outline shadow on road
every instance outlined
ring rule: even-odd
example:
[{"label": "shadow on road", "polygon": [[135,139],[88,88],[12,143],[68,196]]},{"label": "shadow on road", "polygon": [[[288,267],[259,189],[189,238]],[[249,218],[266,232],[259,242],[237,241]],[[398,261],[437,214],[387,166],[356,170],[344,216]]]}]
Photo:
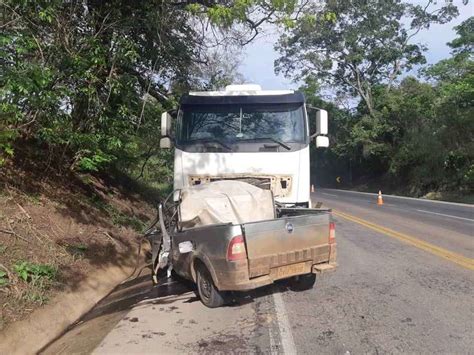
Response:
[{"label": "shadow on road", "polygon": [[[191,282],[178,277],[172,279],[168,279],[163,275],[160,284],[153,286],[150,275],[146,274],[125,282],[120,285],[108,296],[101,301],[89,312],[80,319],[76,324],[80,324],[105,315],[127,311],[142,302],[154,305],[170,305],[179,300],[186,303],[200,302],[195,285]],[[254,302],[257,298],[269,296],[276,292],[285,292],[289,289],[286,281],[279,281],[275,285],[271,285],[247,292],[232,292],[229,296],[229,302],[226,307],[237,307]],[[188,299],[184,300],[181,296],[190,292],[194,292],[189,295]]]},{"label": "shadow on road", "polygon": [[[163,274],[159,283],[156,287],[152,285],[150,273],[128,280],[117,287],[110,294],[97,304],[94,308],[68,329],[65,333],[42,350],[40,354],[49,354],[70,353],[87,354],[93,351],[107,334],[135,307],[154,305],[167,305],[171,312],[179,308],[179,303],[188,303],[201,302],[196,293],[196,289],[193,283],[177,277],[169,279]],[[235,292],[230,294],[228,307],[238,307],[255,302],[259,298],[271,295],[275,292],[285,292],[287,288],[285,284],[279,281],[277,285],[272,285],[248,292]]]},{"label": "shadow on road", "polygon": [[[172,304],[178,300],[183,300],[183,297],[177,297],[193,291],[187,299],[182,302],[187,303],[200,302],[200,300],[196,293],[196,288],[193,283],[181,278],[166,279],[163,275],[162,280],[158,285],[153,286],[150,275],[146,274],[125,282],[120,285],[108,296],[101,301],[89,312],[80,319],[76,324],[80,324],[105,315],[127,311],[142,302],[155,305],[168,305]],[[270,286],[247,292],[235,292],[230,295],[228,307],[237,307],[254,302],[256,298],[264,297],[272,294],[275,292],[285,292],[286,289],[285,284],[280,282],[278,287]]]},{"label": "shadow on road", "polygon": [[[146,301],[152,304],[164,304],[168,305],[173,303],[179,296],[194,290],[194,284],[181,280],[177,281],[170,279],[163,278],[159,285],[153,286],[150,275],[147,274],[125,282],[117,287],[114,291],[95,306],[91,311],[81,318],[79,323],[88,321],[95,318],[103,316],[108,314],[126,311],[132,308],[141,302]],[[189,300],[197,297],[193,293]]]},{"label": "shadow on road", "polygon": [[195,297],[195,293],[189,293],[194,290],[193,284],[183,281],[178,282],[162,276],[162,282],[155,286],[152,285],[151,277],[149,271],[146,274],[126,281],[118,286],[106,297],[102,300],[90,311],[69,327],[67,331],[40,351],[41,354],[53,354],[66,353],[89,354],[132,308],[143,302],[151,302],[155,304],[166,304],[168,305],[183,299],[182,296],[188,293],[188,298],[187,302],[192,302]]}]

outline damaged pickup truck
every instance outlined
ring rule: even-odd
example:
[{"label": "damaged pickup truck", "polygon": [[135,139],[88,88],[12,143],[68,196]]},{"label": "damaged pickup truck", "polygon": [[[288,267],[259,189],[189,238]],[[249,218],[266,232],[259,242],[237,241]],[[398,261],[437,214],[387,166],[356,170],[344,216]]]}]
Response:
[{"label": "damaged pickup truck", "polygon": [[224,91],[192,92],[182,97],[174,118],[166,112],[162,114],[160,148],[174,148],[174,191],[160,207],[159,230],[149,233],[153,254],[153,275],[156,281],[157,270],[172,267],[176,273],[195,282],[203,303],[211,308],[224,304],[226,292],[252,289],[289,277],[295,288],[304,289],[313,287],[316,273],[335,268],[335,255],[334,224],[329,210],[312,207],[310,191],[310,143],[314,139],[318,149],[329,145],[327,112],[317,108],[315,123],[311,126],[308,119],[307,108],[303,94],[289,90],[263,90],[257,85],[228,85]]},{"label": "damaged pickup truck", "polygon": [[285,208],[274,202],[273,192],[239,181],[217,181],[210,183],[191,187],[178,191],[179,197],[177,202],[170,198],[159,206],[160,231],[150,234],[153,254],[153,274],[156,278],[159,268],[171,267],[178,275],[196,283],[199,295],[204,305],[213,308],[225,304],[228,291],[242,291],[249,290],[270,284],[277,280],[289,278],[293,289],[304,290],[312,288],[318,274],[335,268],[336,251],[335,232],[329,209]]}]

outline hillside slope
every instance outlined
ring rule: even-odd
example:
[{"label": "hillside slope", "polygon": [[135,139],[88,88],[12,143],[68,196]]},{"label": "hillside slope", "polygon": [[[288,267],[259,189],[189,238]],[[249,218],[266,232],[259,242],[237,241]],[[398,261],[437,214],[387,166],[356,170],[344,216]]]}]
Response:
[{"label": "hillside slope", "polygon": [[17,150],[18,154],[9,164],[0,168],[0,331],[9,323],[23,318],[45,303],[62,290],[73,289],[95,268],[128,262],[136,255],[140,233],[156,212],[150,202],[157,196],[155,191],[148,191],[130,179],[117,173],[113,176],[81,174],[54,167],[42,158],[45,152]]}]

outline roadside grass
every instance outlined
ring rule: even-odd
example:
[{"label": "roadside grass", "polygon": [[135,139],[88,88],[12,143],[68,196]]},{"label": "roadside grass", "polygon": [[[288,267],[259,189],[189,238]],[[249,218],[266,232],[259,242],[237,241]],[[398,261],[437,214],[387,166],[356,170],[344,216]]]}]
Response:
[{"label": "roadside grass", "polygon": [[43,280],[55,280],[57,273],[57,268],[51,265],[45,264],[39,264],[33,263],[26,261],[22,261],[16,263],[13,268],[20,278],[25,282],[33,284],[42,283]]},{"label": "roadside grass", "polygon": [[[100,197],[99,195],[95,194],[89,198],[89,203],[101,211],[105,212],[108,216],[113,224],[117,226],[128,227],[132,228],[135,232],[142,232],[145,226],[145,223],[135,216],[120,210]],[[109,198],[112,194],[109,191]]]},{"label": "roadside grass", "polygon": [[13,267],[14,270],[21,281],[28,284],[28,287],[22,292],[21,297],[26,301],[42,305],[48,301],[48,291],[54,284],[57,280],[58,270],[55,266],[46,264],[39,264],[26,261],[21,261],[16,263]]},{"label": "roadside grass", "polygon": [[6,271],[0,270],[0,287],[7,285],[9,280],[8,277],[8,275]]},{"label": "roadside grass", "polygon": [[432,200],[437,200],[450,202],[454,202],[470,204],[474,204],[474,193],[470,193],[466,192],[467,193],[457,192],[430,192],[424,196],[424,198]]},{"label": "roadside grass", "polygon": [[66,244],[65,247],[66,251],[71,255],[72,255],[75,260],[78,259],[83,258],[88,250],[89,249],[87,245],[83,244]]},{"label": "roadside grass", "polygon": [[37,205],[41,204],[41,195],[36,193],[31,193],[33,194],[29,194],[25,195],[26,199],[31,203],[35,205]]},{"label": "roadside grass", "polygon": [[124,213],[120,212],[115,209],[111,212],[111,217],[112,223],[119,226],[128,227],[132,228],[136,232],[140,233],[144,230],[145,226],[145,225],[141,220],[134,216],[130,216]]}]

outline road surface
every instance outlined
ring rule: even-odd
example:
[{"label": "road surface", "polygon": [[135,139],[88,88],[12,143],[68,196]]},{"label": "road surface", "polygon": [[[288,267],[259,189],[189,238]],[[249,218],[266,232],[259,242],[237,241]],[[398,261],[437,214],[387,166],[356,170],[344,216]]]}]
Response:
[{"label": "road surface", "polygon": [[141,353],[234,353],[311,354],[320,353],[339,354],[380,353],[474,353],[474,206],[384,196],[384,205],[377,206],[377,195],[325,189],[313,193],[313,201],[321,201],[325,206],[333,208],[336,221],[339,266],[336,272],[320,276],[314,289],[298,293],[287,290],[283,284],[267,287],[251,293],[237,295],[232,305],[217,309],[206,309],[196,297],[191,285],[169,280],[154,288],[150,286],[148,276],[127,282],[101,303],[74,328],[47,348],[45,354],[92,353],[96,354]]}]

